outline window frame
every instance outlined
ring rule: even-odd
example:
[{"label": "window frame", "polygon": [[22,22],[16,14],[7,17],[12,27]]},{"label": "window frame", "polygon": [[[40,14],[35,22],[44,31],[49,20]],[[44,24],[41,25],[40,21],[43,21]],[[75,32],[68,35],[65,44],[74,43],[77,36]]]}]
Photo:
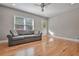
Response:
[{"label": "window frame", "polygon": [[[26,25],[26,21],[24,21],[28,18],[27,17],[19,16],[14,16],[14,30],[16,30],[15,23],[16,25],[16,17],[18,17],[23,18],[24,22],[24,24],[22,25],[24,25],[24,29],[22,30],[26,30],[26,26],[25,25]],[[35,19],[29,18],[32,19],[32,30],[34,30],[34,20]],[[18,30],[18,29],[17,28],[17,30]]]}]

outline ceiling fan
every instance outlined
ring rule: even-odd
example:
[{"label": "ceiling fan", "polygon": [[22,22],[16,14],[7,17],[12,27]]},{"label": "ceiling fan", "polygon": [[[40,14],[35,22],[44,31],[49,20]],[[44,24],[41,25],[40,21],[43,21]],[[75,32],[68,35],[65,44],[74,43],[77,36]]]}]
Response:
[{"label": "ceiling fan", "polygon": [[38,3],[34,5],[39,6],[41,7],[41,11],[44,12],[45,7],[49,5],[51,3]]}]

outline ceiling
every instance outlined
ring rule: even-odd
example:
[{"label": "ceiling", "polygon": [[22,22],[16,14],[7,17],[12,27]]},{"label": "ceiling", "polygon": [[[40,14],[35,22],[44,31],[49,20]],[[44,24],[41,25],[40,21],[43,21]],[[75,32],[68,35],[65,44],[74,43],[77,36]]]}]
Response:
[{"label": "ceiling", "polygon": [[77,3],[73,4],[69,3],[51,3],[46,6],[45,5],[45,9],[43,13],[41,10],[41,9],[40,5],[39,7],[40,3],[18,3],[14,4],[10,3],[3,3],[1,4],[12,8],[14,8],[19,9],[23,11],[29,12],[34,14],[39,15],[44,17],[48,17],[48,18],[59,14],[65,12],[72,10],[76,8],[79,8],[79,4]]}]

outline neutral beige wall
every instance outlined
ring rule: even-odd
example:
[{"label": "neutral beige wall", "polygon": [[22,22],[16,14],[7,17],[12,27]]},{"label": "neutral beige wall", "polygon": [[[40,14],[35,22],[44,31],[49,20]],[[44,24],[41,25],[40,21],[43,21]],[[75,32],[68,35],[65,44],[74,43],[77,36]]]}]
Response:
[{"label": "neutral beige wall", "polygon": [[35,22],[34,23],[35,30],[42,30],[41,25],[41,21],[44,20],[48,20],[45,18],[41,17],[27,13],[26,13],[19,11],[8,8],[4,7],[0,7],[0,29],[1,35],[0,40],[3,39],[1,40],[5,39],[7,34],[9,34],[9,30],[13,29],[14,25],[13,27],[14,17],[15,16],[20,16],[33,18]]},{"label": "neutral beige wall", "polygon": [[53,32],[54,34],[55,35],[63,37],[74,38],[79,38],[79,8],[66,12],[63,13],[54,17],[51,17],[49,20],[49,30]]}]

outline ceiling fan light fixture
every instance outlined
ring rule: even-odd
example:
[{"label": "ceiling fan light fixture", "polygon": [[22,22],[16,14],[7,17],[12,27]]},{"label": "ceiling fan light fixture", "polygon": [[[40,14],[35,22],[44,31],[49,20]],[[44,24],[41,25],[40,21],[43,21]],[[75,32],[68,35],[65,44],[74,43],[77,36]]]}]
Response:
[{"label": "ceiling fan light fixture", "polygon": [[44,11],[44,9],[46,5],[44,4],[46,3],[41,3],[41,6],[40,4],[42,11],[43,13]]},{"label": "ceiling fan light fixture", "polygon": [[44,8],[42,8],[42,12],[44,12]]},{"label": "ceiling fan light fixture", "polygon": [[41,3],[41,8],[43,13],[44,11],[44,7],[45,7],[44,3]]},{"label": "ceiling fan light fixture", "polygon": [[36,6],[40,6],[41,7],[41,11],[44,12],[45,6],[49,5],[51,3],[42,3],[38,4],[35,4]]}]

